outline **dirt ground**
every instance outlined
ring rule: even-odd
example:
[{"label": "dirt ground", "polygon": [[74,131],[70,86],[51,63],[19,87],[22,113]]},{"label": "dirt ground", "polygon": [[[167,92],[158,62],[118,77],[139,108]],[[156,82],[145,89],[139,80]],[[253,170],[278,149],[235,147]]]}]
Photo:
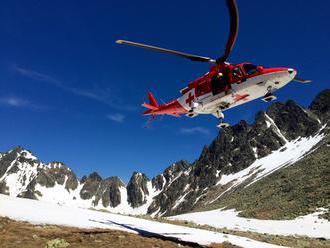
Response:
[{"label": "dirt ground", "polygon": [[[5,248],[22,247],[26,248],[39,247],[53,248],[72,247],[79,247],[84,248],[91,247],[95,248],[102,247],[106,247],[127,248],[131,247],[138,248],[161,248],[184,247],[195,247],[197,248],[204,247],[197,244],[179,241],[174,239],[162,237],[145,237],[126,232],[107,229],[84,229],[51,225],[33,225],[26,222],[19,222],[6,218],[0,217],[0,247]],[[209,247],[216,248],[237,248],[237,246],[225,243],[223,244],[214,244]]]}]

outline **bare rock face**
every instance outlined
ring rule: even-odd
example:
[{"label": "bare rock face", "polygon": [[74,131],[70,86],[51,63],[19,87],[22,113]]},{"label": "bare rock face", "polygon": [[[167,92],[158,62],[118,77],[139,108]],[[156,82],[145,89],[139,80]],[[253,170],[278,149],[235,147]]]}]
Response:
[{"label": "bare rock face", "polygon": [[94,196],[93,206],[102,206],[105,208],[109,207],[114,208],[118,206],[121,202],[121,193],[120,188],[125,188],[124,183],[117,177],[111,177],[104,179],[95,172],[87,176],[89,177],[84,176],[80,182],[83,186],[80,192],[81,199],[90,199]]},{"label": "bare rock face", "polygon": [[38,196],[42,196],[40,192],[36,192],[34,189],[35,185],[35,183],[31,183],[26,190],[22,191],[21,193],[17,195],[17,197],[24,198],[26,198],[35,200],[39,199],[37,197],[38,194]]},{"label": "bare rock face", "polygon": [[43,168],[40,171],[36,179],[36,183],[38,183],[42,186],[49,187],[54,187],[55,184],[64,185],[67,190],[74,190],[77,188],[78,184],[78,180],[75,174],[64,164],[60,162],[52,162],[47,165]]},{"label": "bare rock face", "polygon": [[117,207],[121,202],[121,193],[120,188],[124,188],[125,186],[125,184],[117,177],[109,177],[111,178],[107,179],[108,183],[108,185],[107,189],[104,194],[102,199],[103,203],[104,206]]},{"label": "bare rock face", "polygon": [[152,179],[152,185],[155,189],[159,191],[163,189],[163,185],[165,184],[165,177],[164,179],[163,175],[158,175]]},{"label": "bare rock face", "polygon": [[276,103],[271,106],[267,111],[268,115],[272,118],[277,126],[288,140],[292,140],[300,137],[304,137],[309,136],[318,131],[320,127],[320,124],[316,118],[309,114],[307,110],[305,110],[293,101],[289,100],[284,104],[280,103]]},{"label": "bare rock face", "polygon": [[117,177],[111,177],[101,181],[101,182],[97,191],[94,205],[98,205],[98,204],[100,200],[102,201],[102,205],[104,208],[109,207],[109,206],[113,208],[118,206],[121,202],[121,195],[120,188],[126,187],[125,186],[121,180]]},{"label": "bare rock face", "polygon": [[318,116],[318,118],[324,122],[329,122],[330,116],[330,88],[319,93],[312,102],[309,108],[312,112]]},{"label": "bare rock face", "polygon": [[8,194],[8,187],[7,187],[5,182],[0,182],[0,193],[3,194]]},{"label": "bare rock face", "polygon": [[127,186],[127,195],[128,203],[134,208],[138,207],[146,203],[146,195],[149,195],[147,184],[149,180],[145,174],[134,172]]},{"label": "bare rock face", "polygon": [[102,181],[102,177],[100,176],[95,172],[92,172],[87,178],[80,192],[80,197],[85,200],[87,199],[91,199],[94,195],[95,196]]},{"label": "bare rock face", "polygon": [[153,179],[153,184],[156,185],[156,189],[162,189],[161,193],[156,196],[151,204],[148,209],[148,213],[160,212],[163,213],[170,213],[172,207],[173,209],[175,202],[181,197],[184,192],[190,188],[190,179],[189,175],[190,175],[191,168],[190,164],[186,161],[182,160],[177,162],[173,164],[169,167],[160,175]]}]

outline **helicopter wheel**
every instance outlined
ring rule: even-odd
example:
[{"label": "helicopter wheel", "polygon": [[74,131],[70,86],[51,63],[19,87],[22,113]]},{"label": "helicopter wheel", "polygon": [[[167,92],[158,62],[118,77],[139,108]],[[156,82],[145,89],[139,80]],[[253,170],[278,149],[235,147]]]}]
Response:
[{"label": "helicopter wheel", "polygon": [[222,122],[218,124],[217,127],[221,129],[229,127],[231,125],[228,123]]},{"label": "helicopter wheel", "polygon": [[220,120],[220,123],[216,126],[219,128],[225,128],[230,126],[230,124],[228,123],[223,122],[224,118],[224,115],[222,111],[221,112],[221,108],[219,108],[214,115]]}]

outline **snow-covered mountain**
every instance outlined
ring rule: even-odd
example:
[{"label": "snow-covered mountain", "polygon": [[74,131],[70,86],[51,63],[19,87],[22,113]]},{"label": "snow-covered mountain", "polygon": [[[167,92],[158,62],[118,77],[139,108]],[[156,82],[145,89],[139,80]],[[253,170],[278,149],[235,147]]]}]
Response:
[{"label": "snow-covered mountain", "polygon": [[29,151],[21,147],[17,147],[7,153],[3,153],[0,159],[0,192],[8,195],[27,198],[56,203],[61,205],[74,206],[85,208],[110,209],[114,212],[138,214],[142,214],[147,212],[147,206],[151,200],[159,191],[152,187],[152,182],[143,174],[135,172],[127,186],[117,177],[110,177],[103,180],[95,171],[86,177],[79,179],[71,169],[61,162],[54,162],[45,164],[40,161]]},{"label": "snow-covered mountain", "polygon": [[145,174],[134,172],[127,186],[117,177],[101,178],[96,172],[79,179],[72,170],[61,162],[43,163],[29,151],[21,147],[16,148],[0,155],[0,193],[66,205],[87,208],[106,209],[113,212],[131,214],[147,214],[163,216],[185,213],[201,207],[210,205],[243,186],[249,187],[276,171],[295,163],[317,148],[321,141],[328,137],[329,131],[328,127],[330,114],[330,90],[325,90],[316,97],[309,108],[304,109],[292,101],[272,104],[267,111],[257,113],[254,124],[249,124],[244,121],[223,130],[219,134],[209,146],[205,146],[199,158],[192,165],[185,161],[179,161],[169,167],[161,174],[150,180]]}]

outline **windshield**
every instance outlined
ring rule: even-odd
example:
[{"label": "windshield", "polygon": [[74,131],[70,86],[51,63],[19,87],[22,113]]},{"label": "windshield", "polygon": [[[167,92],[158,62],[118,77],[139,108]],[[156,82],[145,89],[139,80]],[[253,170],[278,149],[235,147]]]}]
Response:
[{"label": "windshield", "polygon": [[254,74],[257,70],[257,66],[252,64],[244,64],[243,67],[245,71],[248,75]]}]

